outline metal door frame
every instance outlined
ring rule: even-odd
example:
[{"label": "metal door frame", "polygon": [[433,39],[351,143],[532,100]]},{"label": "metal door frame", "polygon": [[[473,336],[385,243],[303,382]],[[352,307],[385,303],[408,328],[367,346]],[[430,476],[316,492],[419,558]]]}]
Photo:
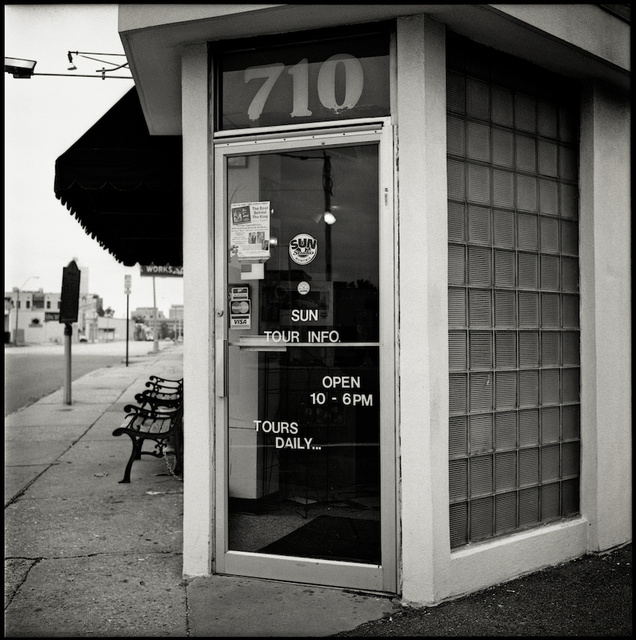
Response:
[{"label": "metal door frame", "polygon": [[[390,593],[397,593],[398,528],[396,496],[397,486],[395,378],[395,267],[393,197],[394,186],[393,131],[389,117],[367,121],[357,121],[353,124],[315,127],[307,130],[273,131],[266,134],[237,135],[214,141],[214,246],[215,250],[214,307],[214,386],[216,422],[214,426],[215,458],[214,560],[213,573],[240,575]],[[280,150],[363,144],[378,143],[378,171],[380,298],[380,472],[381,536],[382,566],[338,562],[314,559],[298,559],[227,550],[228,530],[228,405],[226,372],[228,339],[227,248],[226,157]]]}]

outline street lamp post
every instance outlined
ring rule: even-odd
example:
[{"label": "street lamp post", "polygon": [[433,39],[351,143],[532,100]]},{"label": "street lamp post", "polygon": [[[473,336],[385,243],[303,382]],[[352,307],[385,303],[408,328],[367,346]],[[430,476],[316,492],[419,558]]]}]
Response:
[{"label": "street lamp post", "polygon": [[156,299],[155,277],[153,274],[152,278],[153,288],[153,301],[154,321],[153,325],[154,331],[154,337],[153,352],[157,354],[159,350],[158,335],[158,313]]},{"label": "street lamp post", "polygon": [[18,336],[18,332],[19,324],[18,325],[20,302],[20,292],[31,279],[39,279],[39,276],[29,276],[19,288],[16,288],[16,294],[15,317],[14,346],[19,346]]}]

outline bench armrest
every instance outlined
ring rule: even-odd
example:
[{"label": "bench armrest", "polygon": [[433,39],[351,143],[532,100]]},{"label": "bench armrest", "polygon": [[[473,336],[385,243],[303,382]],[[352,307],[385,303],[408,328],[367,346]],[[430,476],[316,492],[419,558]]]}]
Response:
[{"label": "bench armrest", "polygon": [[152,409],[177,408],[182,404],[182,395],[179,393],[163,393],[147,390],[144,391],[135,395],[135,401],[143,408],[149,407]]}]

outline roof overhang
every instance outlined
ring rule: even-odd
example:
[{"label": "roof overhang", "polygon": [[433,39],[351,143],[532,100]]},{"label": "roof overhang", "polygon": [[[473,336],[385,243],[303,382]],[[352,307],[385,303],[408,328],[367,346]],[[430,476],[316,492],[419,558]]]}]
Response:
[{"label": "roof overhang", "polygon": [[151,135],[181,135],[181,56],[183,47],[192,44],[384,20],[424,13],[455,32],[567,76],[601,80],[629,91],[630,47],[630,24],[594,4],[522,4],[483,5],[393,4],[314,5],[310,4],[207,4],[203,5],[171,4],[167,5],[119,5],[119,30],[123,45],[139,94],[142,107]]},{"label": "roof overhang", "polygon": [[150,136],[135,88],[131,88],[117,103],[63,154],[56,159],[54,190],[56,196],[78,220],[88,235],[95,239],[119,261],[128,266],[146,264],[182,266],[182,140],[180,136]]}]

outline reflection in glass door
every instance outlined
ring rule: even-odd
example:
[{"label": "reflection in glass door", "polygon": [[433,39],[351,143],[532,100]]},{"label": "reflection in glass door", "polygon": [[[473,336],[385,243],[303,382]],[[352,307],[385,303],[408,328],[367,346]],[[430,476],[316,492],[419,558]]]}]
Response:
[{"label": "reflection in glass door", "polygon": [[225,199],[223,287],[227,299],[226,310],[217,324],[221,383],[219,404],[226,422],[223,433],[222,524],[217,531],[219,566],[226,571],[293,580],[388,590],[384,566],[394,567],[393,522],[383,528],[383,517],[393,518],[393,499],[383,504],[382,422],[380,285],[380,144],[377,136],[336,147],[313,142],[271,146],[259,153],[223,154]]}]

